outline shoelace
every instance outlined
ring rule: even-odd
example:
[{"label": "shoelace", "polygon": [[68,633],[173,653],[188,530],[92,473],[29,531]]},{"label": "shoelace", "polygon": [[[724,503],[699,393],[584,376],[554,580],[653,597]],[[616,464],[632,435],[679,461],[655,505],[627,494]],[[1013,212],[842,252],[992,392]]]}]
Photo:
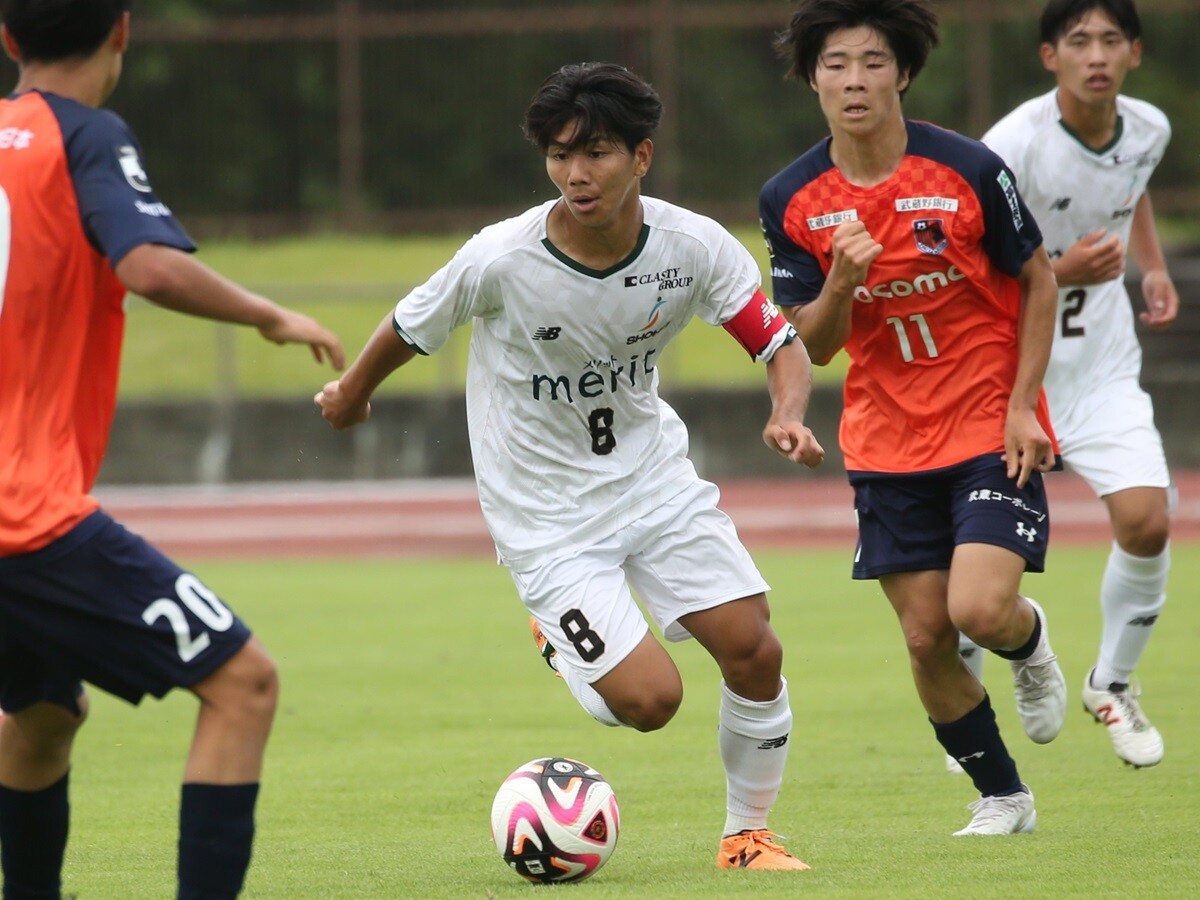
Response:
[{"label": "shoelace", "polygon": [[746,853],[756,846],[760,846],[768,852],[788,853],[777,841],[786,839],[781,835],[768,831],[760,830],[737,835],[747,840]]},{"label": "shoelace", "polygon": [[1026,664],[1019,667],[1016,673],[1016,680],[1025,693],[1027,698],[1033,700],[1040,700],[1046,697],[1050,690],[1050,680],[1046,674],[1050,671],[1048,665],[1055,661],[1056,657],[1050,657],[1043,663],[1034,666]]},{"label": "shoelace", "polygon": [[1124,716],[1134,731],[1140,732],[1148,730],[1151,726],[1147,716],[1143,712],[1137,699],[1141,689],[1135,682],[1131,682],[1125,690],[1108,692],[1119,706]]},{"label": "shoelace", "polygon": [[979,797],[981,798],[968,804],[967,808],[973,812],[972,825],[993,821],[1011,812],[1019,812],[1020,802],[1017,795],[1012,795]]}]

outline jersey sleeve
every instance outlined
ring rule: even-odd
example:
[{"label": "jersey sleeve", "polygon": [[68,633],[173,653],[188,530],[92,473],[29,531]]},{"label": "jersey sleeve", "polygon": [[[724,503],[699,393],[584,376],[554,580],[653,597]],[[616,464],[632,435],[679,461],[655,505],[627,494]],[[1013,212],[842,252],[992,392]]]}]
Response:
[{"label": "jersey sleeve", "polygon": [[477,251],[480,239],[477,235],[465,244],[451,260],[424,283],[412,291],[397,304],[392,322],[398,334],[417,352],[424,355],[432,354],[444,345],[453,331],[475,317],[488,315],[491,308],[484,282],[485,264]]},{"label": "jersey sleeve", "polygon": [[984,144],[1001,158],[1011,171],[1020,177],[1022,166],[1022,158],[1031,128],[1028,123],[1022,129],[1014,115],[1010,114],[996,123],[983,136],[981,140]]},{"label": "jersey sleeve", "polygon": [[789,199],[780,197],[769,181],[760,194],[760,223],[770,259],[773,300],[779,306],[805,305],[815,300],[820,294],[825,282],[825,276],[816,258],[805,248],[796,243],[785,231],[784,220]]},{"label": "jersey sleeve", "polygon": [[733,235],[715,223],[705,223],[710,225],[704,241],[710,253],[708,287],[698,306],[697,314],[710,325],[723,325],[739,313],[758,291],[761,285],[761,273],[757,263],[751,254]]},{"label": "jersey sleeve", "polygon": [[194,244],[166,206],[159,201],[141,163],[141,149],[131,130],[120,118],[111,112],[102,111],[79,122],[67,138],[67,157],[85,231],[91,241],[109,260],[114,267],[133,249],[143,244],[160,244],[191,252],[195,250]]},{"label": "jersey sleeve", "polygon": [[1040,230],[1018,189],[1016,176],[995,153],[989,151],[982,172],[980,186],[980,200],[984,217],[983,249],[999,270],[1012,277],[1018,276],[1025,262],[1029,260],[1043,241]]}]

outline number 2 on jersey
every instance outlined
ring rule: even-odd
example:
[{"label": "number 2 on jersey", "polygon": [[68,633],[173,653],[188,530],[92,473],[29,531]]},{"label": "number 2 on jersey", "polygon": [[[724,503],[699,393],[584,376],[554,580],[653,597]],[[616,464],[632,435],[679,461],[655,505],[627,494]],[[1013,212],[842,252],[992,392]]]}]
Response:
[{"label": "number 2 on jersey", "polygon": [[1077,288],[1067,292],[1063,299],[1063,310],[1061,320],[1061,336],[1065,338],[1072,337],[1082,337],[1085,333],[1085,326],[1074,324],[1072,320],[1082,313],[1087,296],[1087,291]]}]

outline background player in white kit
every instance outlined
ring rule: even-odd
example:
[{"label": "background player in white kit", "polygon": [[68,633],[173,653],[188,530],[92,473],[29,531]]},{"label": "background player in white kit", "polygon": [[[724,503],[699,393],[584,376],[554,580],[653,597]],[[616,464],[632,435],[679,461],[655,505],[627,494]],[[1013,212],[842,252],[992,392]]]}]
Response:
[{"label": "background player in white kit", "polygon": [[658,396],[657,360],[663,348],[695,316],[724,327],[767,369],[772,411],[762,438],[784,457],[812,467],[824,453],[803,422],[811,387],[810,359],[794,331],[760,290],[758,265],[736,239],[710,219],[639,193],[654,152],[650,138],[662,115],[661,101],[649,85],[621,66],[590,63],[563,67],[542,84],[525,113],[525,134],[544,152],[547,172],[562,196],[479,232],[443,269],[397,304],[341,379],[328,383],[314,399],[333,428],[345,428],[367,419],[372,391],[397,367],[443,346],[453,328],[473,323],[467,378],[468,425],[481,506],[499,554],[530,613],[540,648],[585,710],[602,723],[655,731],[670,721],[683,699],[680,673],[633,600],[632,586],[669,641],[695,637],[711,653],[722,674],[718,741],[727,776],[727,816],[716,864],[721,868],[808,869],[767,831],[767,814],[781,787],[792,720],[778,639],[769,624],[767,586],[717,503],[718,489],[698,477],[688,457],[683,421]]},{"label": "background player in white kit", "polygon": [[1164,602],[1169,560],[1170,479],[1149,396],[1139,387],[1141,353],[1123,277],[1127,247],[1139,266],[1147,309],[1139,317],[1148,328],[1165,329],[1175,320],[1180,302],[1160,249],[1147,183],[1171,136],[1168,121],[1157,107],[1119,94],[1128,71],[1139,66],[1142,50],[1140,21],[1133,0],[1049,0],[1041,16],[1041,59],[1058,83],[1053,91],[1024,103],[998,122],[982,139],[1005,160],[1016,175],[1019,189],[1041,228],[1059,285],[1058,325],[1044,385],[1065,463],[1085,478],[1106,505],[1115,536],[1099,593],[1103,625],[1098,657],[1084,681],[1082,696],[1086,710],[1106,725],[1118,757],[1135,766],[1154,766],[1163,756],[1163,738],[1142,711],[1130,682]]}]

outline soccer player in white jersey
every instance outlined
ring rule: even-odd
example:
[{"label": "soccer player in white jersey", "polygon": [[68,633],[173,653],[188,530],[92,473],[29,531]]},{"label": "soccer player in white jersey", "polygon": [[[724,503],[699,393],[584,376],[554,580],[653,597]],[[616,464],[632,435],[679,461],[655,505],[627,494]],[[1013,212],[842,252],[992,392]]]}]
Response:
[{"label": "soccer player in white jersey", "polygon": [[335,429],[366,420],[372,391],[397,367],[442,347],[455,327],[473,325],[466,387],[469,434],[481,506],[497,549],[530,613],[538,646],[585,710],[606,725],[653,731],[667,724],[683,700],[680,674],[633,599],[634,590],[669,642],[695,637],[715,659],[721,674],[718,743],[727,778],[727,813],[716,864],[722,868],[806,870],[767,830],[767,814],[781,787],[792,721],[779,640],[769,624],[768,588],[717,502],[717,487],[699,478],[687,455],[687,434],[681,419],[658,395],[658,361],[664,347],[694,316],[725,327],[750,355],[766,364],[772,411],[762,439],[791,461],[816,467],[825,453],[803,422],[812,383],[807,350],[761,289],[758,265],[736,239],[712,220],[641,194],[662,109],[658,95],[641,78],[616,64],[566,65],[541,84],[525,113],[524,133],[544,154],[548,175],[561,196],[479,232],[439,271],[390,311],[343,378],[327,384],[314,400]]},{"label": "soccer player in white jersey", "polygon": [[1024,103],[996,124],[983,138],[1012,167],[1021,192],[1042,230],[1059,285],[1058,326],[1044,383],[1065,463],[1085,478],[1106,505],[1115,537],[1101,584],[1102,633],[1098,655],[1082,686],[1084,707],[1108,729],[1117,757],[1134,766],[1153,766],[1163,758],[1163,739],[1141,708],[1130,678],[1140,661],[1164,602],[1169,563],[1170,478],[1150,399],[1139,385],[1141,351],[1123,278],[1127,248],[1137,262],[1147,309],[1138,316],[1148,328],[1165,329],[1176,319],[1179,301],[1160,248],[1147,184],[1168,143],[1171,130],[1165,115],[1151,104],[1119,94],[1127,73],[1139,65],[1142,52],[1140,21],[1133,0],[1049,0],[1041,19],[1041,60],[1056,79],[1056,89]]}]

